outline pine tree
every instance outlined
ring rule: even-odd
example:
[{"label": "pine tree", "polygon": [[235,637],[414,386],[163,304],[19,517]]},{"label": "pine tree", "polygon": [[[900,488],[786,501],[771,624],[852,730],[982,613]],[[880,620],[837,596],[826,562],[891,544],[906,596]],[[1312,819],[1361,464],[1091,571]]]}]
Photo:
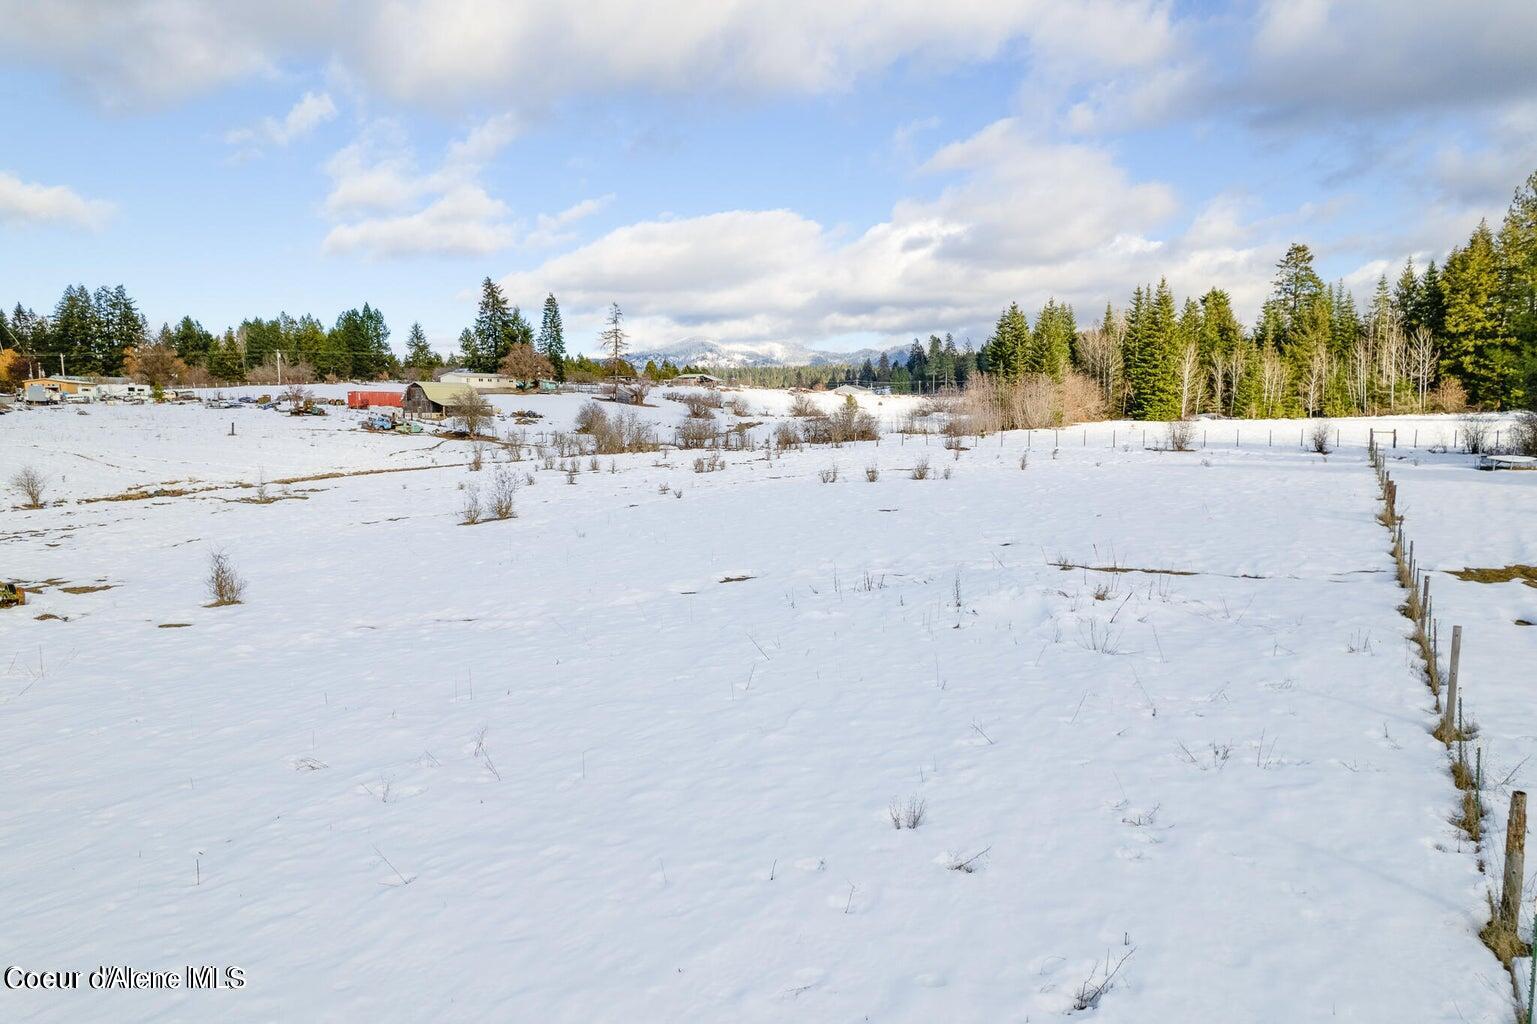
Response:
[{"label": "pine tree", "polygon": [[171,332],[171,343],[178,357],[190,365],[204,365],[209,351],[215,343],[213,336],[197,321],[185,315]]},{"label": "pine tree", "polygon": [[1072,346],[1076,332],[1072,308],[1066,304],[1058,305],[1054,299],[1049,299],[1039,315],[1029,342],[1028,354],[1025,362],[1027,371],[1047,374],[1060,382],[1070,365]]},{"label": "pine tree", "polygon": [[1460,379],[1471,402],[1494,408],[1506,407],[1523,396],[1517,340],[1508,332],[1500,302],[1501,284],[1494,238],[1486,222],[1482,220],[1465,247],[1449,254],[1441,281],[1445,300],[1445,344],[1441,370]]},{"label": "pine tree", "polygon": [[1418,317],[1421,311],[1420,281],[1411,257],[1407,261],[1395,284],[1392,299],[1395,312],[1407,332],[1419,325]]},{"label": "pine tree", "polygon": [[[999,317],[993,336],[988,343],[987,362],[991,373],[1006,381],[1015,381],[1030,370],[1028,364],[1031,342],[1031,328],[1027,318],[1016,302],[1011,304]],[[909,369],[913,369],[910,360]]]},{"label": "pine tree", "polygon": [[1138,287],[1134,294],[1123,349],[1126,382],[1129,392],[1128,413],[1136,419],[1169,420],[1179,416],[1179,394],[1176,370],[1177,317],[1173,295],[1166,282],[1161,280],[1155,292]]},{"label": "pine tree", "polygon": [[423,372],[429,371],[441,364],[438,357],[430,347],[424,332],[419,322],[413,322],[407,340],[405,366]]},{"label": "pine tree", "polygon": [[120,283],[105,295],[102,327],[103,339],[98,351],[96,362],[100,374],[116,375],[121,372],[125,355],[130,350],[144,346],[148,337],[148,323]]},{"label": "pine tree", "polygon": [[101,332],[100,322],[90,293],[83,284],[66,288],[54,310],[50,340],[57,353],[63,356],[65,372],[71,374],[87,374],[97,372],[96,358]]},{"label": "pine tree", "polygon": [[466,327],[459,336],[459,348],[456,357],[460,367],[473,370],[482,364],[482,360],[478,338],[473,330]]},{"label": "pine tree", "polygon": [[237,382],[244,379],[243,354],[233,330],[226,330],[221,340],[208,351],[206,367],[210,375],[219,381],[227,383]]},{"label": "pine tree", "polygon": [[10,323],[3,308],[0,308],[0,349],[17,347],[17,339],[11,328]]},{"label": "pine tree", "polygon": [[1313,266],[1314,255],[1308,245],[1293,243],[1277,264],[1273,293],[1285,314],[1286,335],[1283,339],[1283,345],[1290,343],[1314,298],[1324,291],[1324,285]]},{"label": "pine tree", "polygon": [[1444,337],[1446,329],[1446,299],[1436,262],[1432,259],[1428,264],[1419,288],[1418,305],[1414,319],[1415,326],[1424,326],[1436,339]]},{"label": "pine tree", "polygon": [[512,312],[501,289],[489,276],[483,280],[481,296],[473,329],[474,342],[473,349],[466,349],[466,367],[477,372],[493,373],[510,347],[511,341]]},{"label": "pine tree", "polygon": [[565,381],[565,347],[561,314],[556,298],[551,292],[544,303],[537,347],[550,361],[555,371],[555,380]]}]

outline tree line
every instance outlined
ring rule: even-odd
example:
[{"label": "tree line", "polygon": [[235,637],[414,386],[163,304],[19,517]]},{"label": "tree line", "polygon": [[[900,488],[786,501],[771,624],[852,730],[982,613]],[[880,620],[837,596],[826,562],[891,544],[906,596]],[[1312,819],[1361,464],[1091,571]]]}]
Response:
[{"label": "tree line", "polygon": [[[152,333],[147,321],[123,286],[90,290],[83,285],[69,285],[50,313],[41,313],[17,303],[9,314],[0,308],[0,377],[11,386],[32,375],[135,376],[154,384],[273,383],[281,372],[285,380],[367,380],[429,377],[447,365],[444,357],[432,349],[419,322],[411,325],[401,357],[389,345],[391,332],[381,311],[369,303],[342,312],[329,328],[312,314],[249,318],[217,335],[189,315]],[[559,305],[553,295],[547,296],[537,337],[516,306],[509,306],[499,287],[487,277],[474,324],[461,334],[457,359],[468,368],[490,372],[504,370],[521,379],[539,376],[564,379],[567,360]]]}]

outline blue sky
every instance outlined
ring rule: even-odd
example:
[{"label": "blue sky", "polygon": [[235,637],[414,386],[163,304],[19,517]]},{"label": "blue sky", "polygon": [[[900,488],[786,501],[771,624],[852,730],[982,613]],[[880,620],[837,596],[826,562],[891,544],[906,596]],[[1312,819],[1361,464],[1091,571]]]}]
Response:
[{"label": "blue sky", "polygon": [[1537,167],[1537,4],[1502,0],[1476,5],[1370,0],[1229,5],[1047,0],[736,4],[590,2],[577,10],[485,0],[239,4],[0,0],[0,107],[8,143],[0,153],[0,303],[50,308],[67,283],[125,284],[154,324],[189,314],[215,329],[281,310],[332,317],[367,300],[383,309],[400,343],[413,319],[445,350],[472,316],[477,281],[492,275],[527,309],[556,292],[575,348],[588,343],[609,300],[622,304],[638,347],[655,347],[689,336],[843,349],[947,330],[981,339],[1002,305],[1067,298],[1087,322],[1138,284],[1166,275],[1181,294],[1226,286],[1247,318],[1264,296],[1273,263],[1292,239],[1314,246],[1323,272],[1365,294],[1380,271],[1445,253]]}]

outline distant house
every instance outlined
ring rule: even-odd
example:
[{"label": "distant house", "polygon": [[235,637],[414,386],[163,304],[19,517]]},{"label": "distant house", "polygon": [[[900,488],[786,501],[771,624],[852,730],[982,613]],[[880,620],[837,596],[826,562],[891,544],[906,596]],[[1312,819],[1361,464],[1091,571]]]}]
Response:
[{"label": "distant house", "polygon": [[428,419],[440,419],[447,415],[448,408],[463,395],[474,392],[474,388],[464,383],[436,382],[415,382],[408,384],[401,398],[401,407],[407,416]]},{"label": "distant house", "polygon": [[60,389],[57,383],[48,378],[32,378],[23,382],[21,393],[24,401],[29,404],[50,404],[62,401]]},{"label": "distant house", "polygon": [[101,399],[144,400],[151,397],[152,389],[149,385],[137,382],[125,377],[99,378],[96,388],[96,398]]},{"label": "distant house", "polygon": [[[28,398],[29,401],[92,401],[96,396],[98,385],[94,381],[81,377],[55,375],[44,378],[31,378],[23,382],[23,391],[37,396]],[[53,397],[41,397],[44,391],[48,392]]]},{"label": "distant house", "polygon": [[687,373],[672,378],[667,382],[669,386],[686,386],[690,385],[716,387],[724,383],[723,379],[707,373]]},{"label": "distant house", "polygon": [[836,388],[832,389],[831,393],[840,395],[851,396],[861,396],[873,394],[870,389],[859,385],[846,383]]},{"label": "distant house", "polygon": [[515,382],[505,375],[498,373],[487,373],[470,370],[466,368],[457,368],[443,372],[438,379],[439,384],[467,385],[478,390],[500,389],[514,386]]}]

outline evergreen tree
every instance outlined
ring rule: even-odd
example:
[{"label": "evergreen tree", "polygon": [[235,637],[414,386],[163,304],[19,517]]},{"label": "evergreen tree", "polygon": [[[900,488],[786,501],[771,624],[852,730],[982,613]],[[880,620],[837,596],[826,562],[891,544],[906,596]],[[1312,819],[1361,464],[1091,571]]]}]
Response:
[{"label": "evergreen tree", "polygon": [[17,347],[17,339],[11,328],[9,320],[3,308],[0,308],[0,349]]},{"label": "evergreen tree", "polygon": [[233,330],[226,330],[221,340],[208,351],[206,367],[210,375],[219,381],[227,383],[237,382],[244,379],[243,355]]},{"label": "evergreen tree", "polygon": [[407,340],[405,366],[423,373],[430,371],[440,365],[439,358],[429,345],[424,332],[419,322],[413,322]]},{"label": "evergreen tree", "polygon": [[1414,320],[1415,326],[1422,326],[1437,338],[1444,337],[1446,329],[1446,299],[1436,261],[1430,260],[1419,288],[1419,304]]},{"label": "evergreen tree", "polygon": [[512,345],[513,313],[501,289],[489,276],[483,280],[481,296],[473,329],[475,343],[472,350],[467,350],[466,365],[469,369],[493,374]]},{"label": "evergreen tree", "polygon": [[544,302],[540,329],[537,340],[537,349],[550,360],[555,372],[555,380],[565,381],[565,349],[562,318],[556,298],[551,292]]},{"label": "evergreen tree", "polygon": [[[96,359],[102,331],[95,305],[89,292],[83,284],[66,288],[54,310],[50,340],[57,353],[64,357],[64,372],[74,375],[97,373]],[[57,355],[51,354],[53,360],[57,362]]]},{"label": "evergreen tree", "polygon": [[1407,333],[1420,324],[1418,319],[1422,306],[1419,278],[1411,258],[1406,261],[1395,285],[1392,298],[1394,310]]},{"label": "evergreen tree", "polygon": [[1283,345],[1290,343],[1314,299],[1324,291],[1324,285],[1313,266],[1314,255],[1307,245],[1293,242],[1276,266],[1273,294],[1284,312],[1286,329]]},{"label": "evergreen tree", "polygon": [[185,315],[178,323],[172,332],[171,343],[178,357],[190,365],[205,365],[210,351],[217,344],[214,336],[197,321]]},{"label": "evergreen tree", "polygon": [[1445,299],[1445,343],[1441,370],[1459,378],[1473,403],[1495,408],[1507,406],[1523,397],[1517,340],[1507,331],[1500,302],[1501,284],[1494,239],[1487,223],[1482,220],[1465,247],[1449,254],[1441,283]]},{"label": "evergreen tree", "polygon": [[466,327],[459,336],[459,347],[457,355],[457,360],[461,368],[474,369],[482,364],[479,341],[474,331]]},{"label": "evergreen tree", "polygon": [[98,372],[107,375],[121,374],[125,353],[145,345],[148,339],[148,323],[124,288],[120,283],[109,292],[102,290],[102,308],[99,314],[102,324],[102,340],[98,350],[96,361]]},{"label": "evergreen tree", "polygon": [[1015,381],[1029,370],[1028,362],[1031,344],[1031,328],[1027,318],[1016,302],[1011,304],[1001,315],[995,327],[993,337],[989,340],[987,362],[991,372],[1005,381]]},{"label": "evergreen tree", "polygon": [[1178,418],[1180,411],[1176,361],[1177,317],[1173,295],[1166,282],[1161,280],[1155,292],[1137,288],[1128,317],[1124,346],[1125,378],[1129,393],[1128,413],[1136,419],[1167,420]]},{"label": "evergreen tree", "polygon": [[1060,381],[1070,366],[1072,346],[1076,333],[1076,327],[1071,307],[1065,304],[1059,305],[1053,299],[1049,299],[1039,315],[1030,340],[1026,368],[1030,372],[1044,373]]}]

